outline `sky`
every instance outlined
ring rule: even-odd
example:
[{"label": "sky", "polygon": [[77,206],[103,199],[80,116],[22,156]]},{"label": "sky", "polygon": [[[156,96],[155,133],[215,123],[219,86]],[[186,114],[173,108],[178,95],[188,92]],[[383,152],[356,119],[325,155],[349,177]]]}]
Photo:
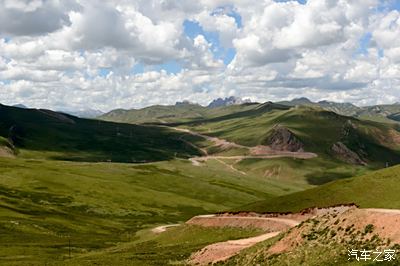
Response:
[{"label": "sky", "polygon": [[360,106],[400,102],[400,0],[300,0],[296,1],[268,0],[106,0],[0,0],[0,103],[11,105],[21,103],[30,107],[60,110],[81,110],[92,109],[106,111],[118,108],[138,108],[158,104],[173,104],[178,101],[186,100],[204,105],[218,97],[238,96],[260,102],[285,100],[300,97],[307,97],[314,101],[323,100],[354,103]]}]

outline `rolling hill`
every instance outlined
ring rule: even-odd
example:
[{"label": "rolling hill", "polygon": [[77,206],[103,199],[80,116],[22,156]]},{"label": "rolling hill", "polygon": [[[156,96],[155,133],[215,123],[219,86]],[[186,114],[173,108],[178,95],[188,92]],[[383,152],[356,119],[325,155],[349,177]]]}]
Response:
[{"label": "rolling hill", "polygon": [[217,117],[237,112],[244,111],[254,108],[257,104],[249,103],[238,105],[221,106],[210,108],[195,104],[189,103],[181,103],[183,104],[169,105],[164,105],[166,106],[158,105],[152,106],[141,109],[123,110],[125,109],[116,109],[98,117],[100,120],[119,122],[140,124],[153,123],[159,124],[178,123]]},{"label": "rolling hill", "polygon": [[299,106],[290,108],[285,106],[271,103],[266,103],[259,105],[252,106],[252,109],[218,117],[175,124],[198,132],[228,140],[246,146],[270,145],[269,140],[275,129],[278,126],[287,130],[303,144],[306,151],[314,152],[324,158],[336,159],[353,164],[360,164],[364,163],[383,168],[388,162],[391,166],[400,162],[400,133],[394,125],[362,120],[351,117],[344,116],[319,108],[304,106]]},{"label": "rolling hill", "polygon": [[310,106],[323,108],[323,109],[328,111],[332,111],[338,114],[347,116],[351,116],[362,119],[382,122],[391,123],[398,121],[396,118],[396,114],[400,113],[400,104],[398,103],[384,105],[380,105],[368,106],[359,107],[351,103],[341,103],[329,101],[325,101],[313,102],[306,98],[297,98],[290,101],[282,101],[277,103],[289,106]]},{"label": "rolling hill", "polygon": [[[148,229],[161,224],[180,223],[196,215],[234,210],[255,211],[294,211],[313,206],[328,206],[336,204],[353,203],[369,207],[397,207],[397,178],[400,168],[396,167],[374,172],[370,170],[399,163],[400,137],[395,125],[357,119],[312,106],[300,106],[294,107],[269,102],[262,104],[248,104],[209,108],[185,104],[143,111],[141,117],[127,115],[125,123],[83,119],[51,111],[0,106],[0,147],[18,151],[18,155],[11,158],[0,158],[0,234],[4,237],[0,250],[0,261],[13,265],[30,263],[34,264],[99,265],[125,264],[156,265],[180,261],[191,253],[213,242],[253,235],[253,230],[208,229],[183,226],[158,237]],[[246,157],[251,149],[258,150],[267,146],[281,151],[314,152],[319,156],[303,159],[294,157],[276,158]],[[204,150],[210,158],[196,165],[187,158],[205,155]],[[214,138],[225,145],[217,145],[200,134]],[[152,118],[153,125],[138,125],[133,123],[149,122]],[[159,118],[169,112],[171,117]]]},{"label": "rolling hill", "polygon": [[373,172],[360,176],[342,180],[335,181],[318,187],[263,201],[240,207],[238,210],[244,211],[267,212],[298,212],[305,209],[315,207],[326,207],[344,204],[355,204],[363,208],[387,208],[400,209],[400,196],[398,192],[400,188],[399,182],[400,172],[400,166],[396,166]]},{"label": "rolling hill", "polygon": [[103,121],[83,119],[68,115],[47,110],[37,109],[25,109],[0,105],[0,136],[12,140],[14,145],[20,149],[20,156],[27,158],[45,158],[63,160],[86,161],[92,162],[103,161],[130,162],[137,162],[167,160],[177,157],[185,158],[200,154],[198,150],[181,140],[185,133],[175,131],[159,127],[116,123]]}]

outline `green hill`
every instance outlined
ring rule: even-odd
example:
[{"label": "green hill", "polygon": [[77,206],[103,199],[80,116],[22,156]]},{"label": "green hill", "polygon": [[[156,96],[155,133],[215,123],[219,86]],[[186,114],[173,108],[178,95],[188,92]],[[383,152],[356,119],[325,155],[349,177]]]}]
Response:
[{"label": "green hill", "polygon": [[387,162],[392,165],[400,162],[400,133],[394,125],[356,119],[356,118],[339,115],[333,112],[313,107],[296,107],[290,108],[271,103],[255,106],[250,110],[234,113],[224,116],[183,123],[179,125],[205,134],[229,140],[246,146],[267,145],[269,137],[277,125],[289,129],[303,144],[306,151],[314,152],[323,157],[332,159],[340,156],[334,152],[333,146],[339,142],[344,144],[350,151],[355,153],[369,164],[383,167]]},{"label": "green hill", "polygon": [[181,140],[185,134],[164,128],[152,126],[144,126],[84,119],[47,110],[24,109],[0,105],[0,136],[11,139],[20,151],[20,156],[27,158],[45,158],[63,160],[86,161],[95,161],[137,162],[167,160],[177,157],[184,158],[199,154],[198,150]]},{"label": "green hill", "polygon": [[[69,262],[68,252],[70,244],[75,265],[82,265],[86,255],[93,253],[92,259],[101,262],[102,252],[111,252],[114,256],[113,262],[99,264],[104,265],[127,265],[115,263],[116,259],[126,257],[128,262],[134,253],[141,261],[140,265],[146,265],[146,256],[159,249],[157,244],[152,242],[140,249],[120,250],[116,253],[111,251],[118,246],[126,247],[142,240],[143,231],[161,224],[183,222],[198,214],[214,213],[259,200],[299,190],[276,181],[267,181],[255,176],[244,176],[226,170],[221,163],[211,162],[203,167],[193,166],[190,162],[182,160],[142,164],[90,163],[41,160],[0,158],[0,233],[1,237],[0,250],[0,264],[21,265],[62,265]],[[177,256],[184,248],[177,246],[175,250],[170,250],[176,239],[172,237],[165,247],[169,257]],[[201,236],[202,231],[197,230],[196,241],[207,243],[213,239],[206,236]],[[220,236],[215,240],[229,238],[220,230]],[[237,231],[236,236],[243,235]],[[194,236],[189,235],[187,241]],[[229,236],[235,235],[232,231]]]},{"label": "green hill", "polygon": [[130,110],[118,109],[109,112],[99,117],[100,120],[119,122],[140,124],[141,123],[178,123],[196,120],[200,120],[210,118],[226,115],[237,112],[244,111],[254,108],[257,104],[246,103],[248,104],[226,106],[214,108],[209,108],[194,104],[166,105],[165,106],[159,105],[152,106],[141,109],[134,109]]},{"label": "green hill", "polygon": [[237,210],[261,212],[298,212],[307,208],[316,207],[326,207],[343,204],[355,204],[363,208],[389,208],[400,209],[400,196],[399,192],[400,188],[399,180],[400,174],[400,166],[393,167],[373,172],[360,176],[342,180],[335,181],[315,188],[258,202],[238,208]]}]

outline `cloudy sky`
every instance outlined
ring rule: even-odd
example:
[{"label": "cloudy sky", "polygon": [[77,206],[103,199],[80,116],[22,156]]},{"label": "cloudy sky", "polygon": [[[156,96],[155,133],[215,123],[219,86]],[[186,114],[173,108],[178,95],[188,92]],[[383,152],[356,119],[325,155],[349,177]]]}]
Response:
[{"label": "cloudy sky", "polygon": [[400,0],[304,0],[293,1],[263,0],[103,0],[0,0],[0,102],[4,104],[22,103],[28,106],[61,110],[90,108],[105,111],[116,108],[136,108],[156,104],[173,104],[177,101],[188,100],[204,104],[215,98],[233,95],[258,101],[289,99],[304,96],[314,100],[348,101],[361,105],[400,102]]}]

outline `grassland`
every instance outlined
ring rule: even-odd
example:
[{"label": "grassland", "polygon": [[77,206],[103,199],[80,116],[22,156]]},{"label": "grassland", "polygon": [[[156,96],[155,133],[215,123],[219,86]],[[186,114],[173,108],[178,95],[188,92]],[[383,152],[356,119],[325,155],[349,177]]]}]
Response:
[{"label": "grassland", "polygon": [[101,120],[109,121],[140,124],[141,123],[177,123],[214,118],[239,112],[253,109],[257,104],[234,105],[223,107],[213,108],[209,108],[194,104],[184,104],[182,105],[169,106],[157,105],[148,107],[141,109],[124,110],[120,109],[114,110],[99,117]]},{"label": "grassland", "polygon": [[[41,265],[45,262],[63,260],[68,257],[68,246],[70,241],[74,256],[83,256],[95,251],[97,255],[92,259],[98,259],[102,250],[139,240],[137,233],[160,224],[178,223],[183,222],[195,215],[218,212],[259,200],[298,191],[298,188],[274,181],[263,180],[259,177],[243,176],[228,171],[217,162],[211,162],[206,166],[196,167],[186,160],[179,160],[147,164],[90,163],[24,159],[12,159],[0,158],[0,234],[2,240],[0,246],[0,261],[24,264],[33,261]],[[146,253],[159,252],[159,246],[154,243],[155,250],[147,249]],[[174,254],[171,250],[170,257],[179,255],[179,249],[175,249]],[[231,237],[233,233],[228,233],[220,238]],[[237,232],[237,236],[241,236],[242,232]],[[140,252],[145,252],[143,245]],[[127,254],[120,254],[121,258]]]},{"label": "grassland", "polygon": [[400,170],[400,166],[396,166],[352,178],[340,180],[317,187],[288,195],[282,196],[240,207],[236,210],[241,210],[261,212],[297,212],[307,208],[316,207],[326,207],[343,204],[355,204],[363,208],[387,208],[400,209],[400,196],[399,192],[400,186],[399,182]]},{"label": "grassland", "polygon": [[20,150],[20,157],[27,158],[38,158],[54,160],[64,160],[97,162],[101,161],[124,162],[137,162],[169,160],[176,157],[185,158],[200,154],[198,150],[184,142],[180,139],[186,134],[165,128],[150,126],[144,126],[83,119],[44,110],[24,109],[4,106],[0,106],[0,136],[12,139],[14,143]]},{"label": "grassland", "polygon": [[[397,168],[353,178],[389,162],[395,164],[398,159],[399,149],[394,126],[357,120],[314,108],[291,108],[268,103],[260,105],[247,105],[213,109],[202,113],[194,119],[182,109],[176,117],[164,118],[180,126],[249,146],[264,144],[271,128],[277,124],[284,125],[294,132],[306,146],[306,150],[318,153],[319,157],[308,160],[289,158],[274,159],[216,160],[211,159],[199,166],[192,165],[186,158],[201,155],[200,148],[224,155],[238,155],[243,152],[240,148],[229,150],[215,149],[210,142],[196,136],[164,127],[82,119],[45,110],[31,110],[0,106],[0,145],[11,145],[6,139],[11,139],[18,151],[18,158],[0,158],[0,263],[19,265],[36,264],[99,265],[159,265],[180,261],[209,243],[256,234],[253,230],[207,229],[182,226],[157,236],[148,230],[160,224],[182,223],[193,216],[230,210],[261,211],[296,211],[308,207],[353,202],[362,206],[375,207],[398,207],[396,178]],[[354,166],[333,158],[329,151],[330,144],[341,140],[354,150],[361,148],[368,154],[369,166]],[[349,121],[354,125],[354,131],[343,132]],[[317,186],[337,179],[341,180],[318,187]]]},{"label": "grassland", "polygon": [[370,160],[370,165],[374,165],[378,168],[383,167],[386,161],[393,165],[398,163],[400,159],[400,141],[394,140],[392,134],[398,135],[395,126],[376,122],[359,120],[351,117],[342,116],[329,111],[308,107],[297,107],[289,109],[279,108],[279,106],[271,105],[270,109],[256,112],[258,109],[251,111],[236,113],[224,118],[190,122],[181,125],[187,127],[193,130],[235,142],[247,146],[253,146],[265,144],[272,128],[278,124],[286,127],[292,131],[304,144],[307,151],[313,152],[332,160],[332,155],[330,151],[331,146],[338,141],[342,141],[349,147],[356,151],[362,149],[366,157]]}]

